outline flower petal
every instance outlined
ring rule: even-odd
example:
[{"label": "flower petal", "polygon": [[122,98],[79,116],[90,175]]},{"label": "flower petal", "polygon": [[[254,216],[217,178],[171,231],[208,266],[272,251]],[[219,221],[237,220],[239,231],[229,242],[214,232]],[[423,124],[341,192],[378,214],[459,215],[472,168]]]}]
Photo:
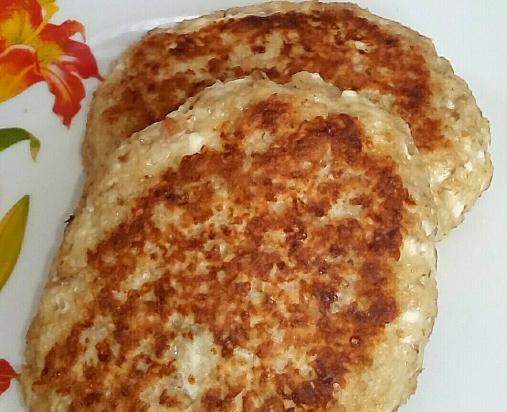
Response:
[{"label": "flower petal", "polygon": [[11,380],[17,378],[18,375],[9,363],[4,359],[0,359],[0,395],[9,388]]},{"label": "flower petal", "polygon": [[41,33],[41,40],[48,43],[57,44],[62,50],[62,56],[59,60],[64,67],[68,70],[77,72],[83,78],[87,78],[94,77],[101,80],[102,78],[99,73],[96,61],[90,49],[86,44],[68,38],[77,33],[84,35],[84,27],[77,21],[68,20],[59,25],[48,24]]},{"label": "flower petal", "polygon": [[64,32],[67,38],[69,38],[78,33],[82,36],[83,40],[85,40],[85,27],[80,22],[73,20],[66,20],[60,25],[56,27],[58,27]]},{"label": "flower petal", "polygon": [[33,84],[43,80],[39,73],[37,56],[34,50],[29,47],[20,45],[21,46],[12,46],[0,54],[0,102],[10,99],[20,93]]},{"label": "flower petal", "polygon": [[19,44],[23,44],[27,38],[31,35],[42,22],[43,18],[41,5],[35,0],[0,0],[0,52],[11,45]]},{"label": "flower petal", "polygon": [[84,87],[80,78],[87,78],[94,77],[101,79],[95,59],[90,49],[86,44],[68,38],[77,33],[84,34],[84,27],[78,22],[69,20],[59,25],[47,24],[41,32],[36,46],[40,62],[41,74],[48,83],[50,90],[55,96],[54,112],[61,116],[65,125],[69,126],[72,119],[79,110],[81,101],[85,95]]},{"label": "flower petal", "polygon": [[66,69],[59,62],[48,66],[41,67],[41,73],[45,80],[48,84],[50,92],[55,96],[55,102],[53,108],[54,113],[60,115],[64,124],[69,127],[72,119],[77,113],[81,107],[80,103],[86,94],[81,79]]},{"label": "flower petal", "polygon": [[56,3],[56,0],[38,0],[38,3],[43,7],[44,11],[44,19],[47,21],[60,9]]},{"label": "flower petal", "polygon": [[99,80],[103,79],[98,70],[98,67],[95,59],[89,47],[85,44],[71,40],[69,41],[65,50],[65,57],[61,63],[70,69],[75,70],[83,79],[94,77]]}]

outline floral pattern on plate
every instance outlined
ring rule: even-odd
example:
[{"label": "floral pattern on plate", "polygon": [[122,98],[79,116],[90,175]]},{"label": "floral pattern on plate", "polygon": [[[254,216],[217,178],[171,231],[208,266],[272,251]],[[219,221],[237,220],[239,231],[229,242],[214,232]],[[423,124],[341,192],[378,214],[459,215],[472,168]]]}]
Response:
[{"label": "floral pattern on plate", "polygon": [[79,34],[84,38],[85,27],[79,22],[74,20],[67,20],[59,25],[48,22],[58,10],[55,0],[0,0],[0,102],[12,98],[34,84],[43,81],[47,83],[50,91],[55,97],[53,111],[60,116],[65,125],[69,127],[73,117],[79,112],[81,101],[85,95],[82,79],[93,77],[100,78],[96,62],[91,50],[86,44],[72,39],[74,35]]},{"label": "floral pattern on plate", "polygon": [[[59,9],[55,0],[0,0],[0,103],[13,98],[38,82],[47,82],[49,92],[55,96],[53,112],[58,115],[65,126],[70,127],[71,121],[81,108],[81,101],[86,96],[83,80],[92,77],[101,79],[95,58],[87,44],[72,38],[78,34],[85,40],[85,27],[77,20],[67,20],[60,24],[54,24],[49,21]],[[0,220],[0,291],[11,275],[18,260],[22,248],[30,206],[30,195],[23,195]],[[0,128],[0,152],[19,142],[28,141],[32,159],[35,161],[42,145],[37,137],[25,129],[14,127]],[[8,389],[12,380],[19,376],[6,359],[0,359],[0,395]]]}]

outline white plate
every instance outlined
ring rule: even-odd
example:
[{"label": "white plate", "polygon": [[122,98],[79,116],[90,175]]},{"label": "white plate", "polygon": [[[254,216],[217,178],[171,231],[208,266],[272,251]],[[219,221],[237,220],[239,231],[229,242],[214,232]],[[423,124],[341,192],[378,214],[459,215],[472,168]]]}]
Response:
[{"label": "white plate", "polygon": [[[474,92],[479,105],[491,122],[493,155],[495,174],[491,187],[467,216],[465,222],[439,245],[439,315],[426,354],[425,369],[420,378],[417,392],[399,412],[503,412],[507,411],[507,114],[507,2],[491,0],[487,2],[434,0],[415,3],[402,0],[358,1],[379,15],[399,21],[433,38],[439,52],[450,60],[458,74],[465,78]],[[31,194],[31,206],[25,241],[19,261],[10,279],[0,293],[0,358],[6,358],[17,368],[21,366],[25,331],[36,307],[52,256],[60,241],[65,220],[72,210],[79,196],[81,179],[80,149],[91,92],[97,85],[97,80],[87,80],[85,84],[88,92],[82,108],[68,131],[51,111],[53,100],[44,83],[37,84],[16,97],[0,104],[0,127],[17,126],[31,130],[43,143],[37,163],[31,160],[25,142],[0,153],[0,216],[4,215],[10,206],[24,194]],[[52,20],[78,19],[86,26],[89,44],[96,56],[102,73],[107,74],[112,61],[126,45],[149,28],[213,10],[248,3],[242,0],[151,0],[126,2],[122,0],[59,0],[60,11]],[[0,399],[0,412],[23,411],[19,385],[15,383]]]}]

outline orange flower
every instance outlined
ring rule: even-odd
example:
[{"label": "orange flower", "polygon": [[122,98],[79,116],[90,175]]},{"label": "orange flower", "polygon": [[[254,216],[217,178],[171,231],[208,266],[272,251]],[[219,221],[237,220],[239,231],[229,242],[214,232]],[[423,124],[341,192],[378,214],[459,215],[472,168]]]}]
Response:
[{"label": "orange flower", "polygon": [[76,21],[68,20],[59,25],[48,23],[58,8],[53,0],[0,0],[0,102],[10,99],[37,82],[46,81],[50,91],[55,97],[53,111],[61,117],[64,124],[69,127],[72,119],[79,110],[81,101],[85,95],[82,79],[93,77],[101,79],[95,59],[87,45],[70,38],[79,32],[84,39],[84,26]]}]

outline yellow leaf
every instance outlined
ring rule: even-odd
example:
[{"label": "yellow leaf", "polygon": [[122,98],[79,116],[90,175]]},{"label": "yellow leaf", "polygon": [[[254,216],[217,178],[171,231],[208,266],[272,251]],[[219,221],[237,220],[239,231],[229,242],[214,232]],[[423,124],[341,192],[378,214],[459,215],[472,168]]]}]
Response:
[{"label": "yellow leaf", "polygon": [[10,209],[0,222],[0,291],[11,274],[17,262],[24,238],[25,231],[29,208],[29,196],[25,195]]}]

